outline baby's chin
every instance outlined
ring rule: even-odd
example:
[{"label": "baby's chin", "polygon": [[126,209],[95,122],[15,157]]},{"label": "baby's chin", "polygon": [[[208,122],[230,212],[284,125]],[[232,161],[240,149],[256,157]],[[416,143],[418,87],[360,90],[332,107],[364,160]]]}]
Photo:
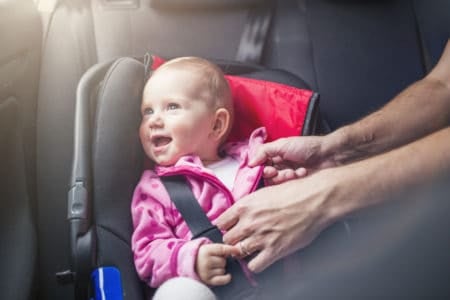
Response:
[{"label": "baby's chin", "polygon": [[181,156],[180,157],[164,158],[162,158],[152,159],[155,164],[161,166],[168,167],[166,166],[171,166],[175,165],[178,160],[179,160]]},{"label": "baby's chin", "polygon": [[155,164],[161,166],[165,167],[170,166],[172,166],[176,163],[169,162],[165,162],[166,161],[162,162],[158,162]]}]

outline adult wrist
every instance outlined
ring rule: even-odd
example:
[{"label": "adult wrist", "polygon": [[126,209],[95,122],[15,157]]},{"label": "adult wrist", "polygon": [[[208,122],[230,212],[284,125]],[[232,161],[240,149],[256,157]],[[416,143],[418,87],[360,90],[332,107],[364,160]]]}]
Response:
[{"label": "adult wrist", "polygon": [[[349,164],[321,171],[322,181],[327,182],[326,186],[328,195],[326,203],[323,206],[325,224],[329,225],[344,218],[348,215],[366,206],[366,202],[362,200],[367,198],[371,194],[370,189],[370,184],[366,184],[366,168],[361,168],[359,162],[355,164]],[[363,187],[355,190],[355,186]]]},{"label": "adult wrist", "polygon": [[346,164],[364,159],[369,157],[378,152],[375,143],[374,145],[375,136],[371,130],[365,130],[362,126],[365,124],[358,124],[358,126],[352,125],[344,126],[329,134],[327,139],[328,149],[330,159],[334,161],[336,166]]},{"label": "adult wrist", "polygon": [[330,162],[334,166],[338,166],[346,163],[349,150],[352,148],[348,147],[349,141],[349,136],[347,127],[343,127],[323,137],[322,150],[321,148],[322,155],[324,159]]}]

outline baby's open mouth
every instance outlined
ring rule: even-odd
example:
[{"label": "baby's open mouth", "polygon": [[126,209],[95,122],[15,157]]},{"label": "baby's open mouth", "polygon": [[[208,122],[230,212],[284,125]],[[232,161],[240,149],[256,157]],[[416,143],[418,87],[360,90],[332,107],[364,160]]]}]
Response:
[{"label": "baby's open mouth", "polygon": [[151,139],[152,144],[156,147],[159,147],[164,146],[170,143],[172,139],[170,137],[156,136]]}]

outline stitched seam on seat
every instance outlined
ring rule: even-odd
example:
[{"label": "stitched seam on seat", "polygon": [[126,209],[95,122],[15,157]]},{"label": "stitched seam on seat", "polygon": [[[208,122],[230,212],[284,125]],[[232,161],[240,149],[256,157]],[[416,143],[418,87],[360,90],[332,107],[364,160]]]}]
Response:
[{"label": "stitched seam on seat", "polygon": [[[131,244],[126,240],[117,232],[111,228],[107,226],[103,225],[97,223],[96,225],[95,223],[95,227],[100,228],[105,231],[109,233],[115,237],[116,237],[127,246],[131,248]],[[98,233],[97,231],[97,235],[98,237]]]}]

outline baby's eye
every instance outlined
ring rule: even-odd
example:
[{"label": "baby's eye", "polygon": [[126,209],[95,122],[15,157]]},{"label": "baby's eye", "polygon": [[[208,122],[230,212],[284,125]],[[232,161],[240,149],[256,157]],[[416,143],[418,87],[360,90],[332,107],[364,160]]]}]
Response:
[{"label": "baby's eye", "polygon": [[180,108],[180,105],[176,103],[170,103],[167,105],[167,109],[170,110],[174,110]]},{"label": "baby's eye", "polygon": [[143,115],[149,115],[153,114],[153,109],[151,108],[145,108],[143,111]]}]

